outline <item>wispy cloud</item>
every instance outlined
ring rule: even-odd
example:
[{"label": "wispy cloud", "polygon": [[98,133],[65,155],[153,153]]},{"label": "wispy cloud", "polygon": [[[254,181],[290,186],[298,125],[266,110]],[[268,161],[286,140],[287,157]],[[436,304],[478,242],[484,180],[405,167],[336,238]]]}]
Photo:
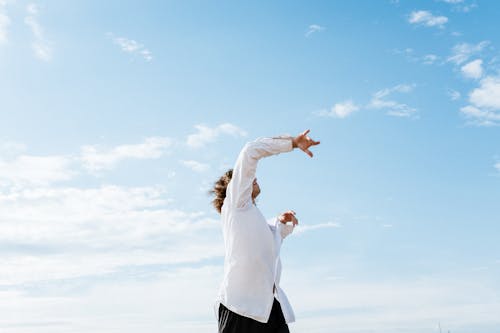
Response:
[{"label": "wispy cloud", "polygon": [[475,4],[475,2],[467,4],[465,0],[440,0],[442,1],[451,5],[452,5],[452,9],[455,11],[466,13],[470,12],[473,9],[478,7],[476,2]]},{"label": "wispy cloud", "polygon": [[107,36],[112,39],[114,43],[120,47],[123,52],[135,55],[141,56],[145,61],[150,62],[153,58],[151,51],[141,44],[135,40],[123,37],[116,37],[111,33],[107,33]]},{"label": "wispy cloud", "polygon": [[8,40],[8,28],[10,24],[10,19],[6,12],[7,1],[3,0],[1,1],[0,2],[0,45],[6,43]]},{"label": "wispy cloud", "polygon": [[425,55],[422,60],[423,64],[428,65],[434,64],[439,58],[439,56],[432,54],[427,54],[429,55]]},{"label": "wispy cloud", "polygon": [[324,31],[326,28],[322,26],[315,24],[313,24],[309,26],[307,32],[305,34],[306,37],[310,37],[313,33],[320,32]]},{"label": "wispy cloud", "polygon": [[125,159],[133,158],[136,159],[155,159],[161,157],[165,152],[166,148],[172,145],[172,140],[165,137],[151,137],[145,139],[143,143],[136,144],[120,145],[110,149],[106,149],[93,145],[87,145],[82,147],[81,158],[85,168],[91,171],[110,170],[119,162]]},{"label": "wispy cloud", "polygon": [[413,49],[411,48],[406,48],[404,49],[396,49],[392,50],[392,53],[405,56],[406,59],[411,62],[417,62],[421,63],[425,65],[432,65],[438,63],[440,63],[441,57],[437,55],[433,54],[417,55]]},{"label": "wispy cloud", "polygon": [[336,103],[329,111],[325,110],[321,110],[315,113],[316,115],[321,116],[327,117],[344,118],[348,116],[354,112],[359,110],[361,108],[357,105],[355,104],[350,100],[348,100],[341,103]]},{"label": "wispy cloud", "polygon": [[188,136],[186,142],[189,147],[194,148],[199,148],[204,146],[209,143],[214,142],[219,136],[224,135],[229,135],[235,137],[243,137],[247,135],[246,131],[237,126],[230,123],[224,123],[213,128],[200,124],[195,126],[197,133],[192,134]]},{"label": "wispy cloud", "polygon": [[71,168],[71,158],[63,156],[43,156],[21,155],[11,160],[6,160],[0,159],[0,185],[18,186],[33,185],[46,185],[55,182],[65,181],[70,179],[76,174]]},{"label": "wispy cloud", "polygon": [[423,10],[414,11],[409,15],[408,22],[412,24],[416,24],[423,25],[429,27],[436,27],[443,28],[446,23],[448,22],[448,18],[444,16],[434,16],[431,12]]},{"label": "wispy cloud", "polygon": [[294,230],[293,234],[299,234],[310,231],[315,230],[329,228],[340,228],[341,224],[340,223],[332,222],[329,222],[325,223],[316,224],[308,225],[304,225],[300,224],[295,227]]},{"label": "wispy cloud", "polygon": [[50,61],[52,57],[52,49],[49,42],[46,39],[44,35],[43,29],[39,23],[38,18],[39,10],[37,5],[33,3],[29,3],[26,8],[28,14],[25,18],[25,22],[31,29],[34,39],[32,43],[32,47],[36,57],[44,61]]},{"label": "wispy cloud", "polygon": [[451,62],[457,65],[461,65],[474,55],[478,54],[487,47],[491,43],[488,41],[483,41],[477,44],[461,43],[454,46],[452,50],[452,55],[447,58],[447,61]]},{"label": "wispy cloud", "polygon": [[207,171],[210,167],[210,165],[205,163],[203,163],[193,160],[181,160],[181,163],[185,166],[196,172],[200,172],[199,173]]},{"label": "wispy cloud", "polygon": [[453,102],[454,101],[460,99],[461,95],[460,92],[457,91],[452,89],[448,89],[447,92],[447,94]]},{"label": "wispy cloud", "polygon": [[[401,117],[417,117],[416,115],[417,109],[403,103],[397,101],[392,98],[392,95],[396,93],[402,94],[411,92],[415,88],[415,84],[400,84],[393,87],[380,90],[374,93],[369,103],[363,106],[368,109],[385,109],[387,115]],[[326,117],[345,118],[354,112],[359,110],[362,107],[350,100],[344,102],[335,104],[330,110],[322,110],[313,112],[314,115],[319,116]]]},{"label": "wispy cloud", "polygon": [[413,84],[410,85],[406,84],[401,84],[393,87],[392,88],[388,88],[378,91],[373,95],[371,100],[367,107],[374,109],[383,109],[387,110],[387,114],[392,116],[403,117],[410,117],[415,115],[417,109],[389,98],[391,96],[395,93],[409,93],[414,89],[415,85]]}]

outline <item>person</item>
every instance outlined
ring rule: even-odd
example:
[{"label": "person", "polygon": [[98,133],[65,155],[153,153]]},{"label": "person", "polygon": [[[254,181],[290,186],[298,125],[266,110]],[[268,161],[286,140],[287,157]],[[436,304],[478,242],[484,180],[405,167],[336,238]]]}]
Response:
[{"label": "person", "polygon": [[260,187],[255,176],[258,162],[261,158],[286,152],[299,148],[312,158],[313,154],[308,148],[320,144],[308,136],[309,129],[296,136],[283,136],[268,138],[260,138],[245,145],[239,155],[233,169],[227,171],[215,184],[212,192],[215,196],[212,202],[217,211],[221,214],[222,229],[225,248],[224,275],[215,301],[214,308],[219,333],[289,333],[288,324],[295,321],[295,316],[287,297],[279,285],[281,273],[280,249],[283,239],[289,235],[298,223],[295,212],[291,210],[281,214],[275,219],[274,224],[269,224],[255,204],[255,200],[260,193]]}]

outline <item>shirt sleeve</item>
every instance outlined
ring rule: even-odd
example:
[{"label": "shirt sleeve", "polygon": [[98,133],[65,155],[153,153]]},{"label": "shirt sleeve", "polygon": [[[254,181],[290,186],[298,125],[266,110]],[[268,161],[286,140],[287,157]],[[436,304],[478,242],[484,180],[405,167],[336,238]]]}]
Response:
[{"label": "shirt sleeve", "polygon": [[253,182],[255,178],[258,161],[262,158],[281,153],[292,151],[292,136],[280,136],[271,138],[260,138],[254,141],[247,143],[240,152],[233,170],[232,178],[228,185],[226,192],[226,200],[230,206],[238,208],[243,208],[252,203],[252,196]]},{"label": "shirt sleeve", "polygon": [[280,233],[282,241],[284,239],[293,232],[294,226],[293,224],[285,224],[278,221],[278,223],[277,228]]},{"label": "shirt sleeve", "polygon": [[289,235],[293,232],[294,226],[293,224],[285,224],[280,222],[278,217],[277,216],[274,220],[274,225],[270,224],[271,223],[269,220],[269,226],[272,232],[274,233],[278,232],[282,241]]}]

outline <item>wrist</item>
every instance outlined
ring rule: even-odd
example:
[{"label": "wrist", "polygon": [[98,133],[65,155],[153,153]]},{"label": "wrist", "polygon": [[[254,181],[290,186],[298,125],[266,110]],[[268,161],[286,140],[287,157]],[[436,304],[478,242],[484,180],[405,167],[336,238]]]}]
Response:
[{"label": "wrist", "polygon": [[292,148],[296,148],[298,147],[297,142],[295,137],[293,137],[292,140]]}]

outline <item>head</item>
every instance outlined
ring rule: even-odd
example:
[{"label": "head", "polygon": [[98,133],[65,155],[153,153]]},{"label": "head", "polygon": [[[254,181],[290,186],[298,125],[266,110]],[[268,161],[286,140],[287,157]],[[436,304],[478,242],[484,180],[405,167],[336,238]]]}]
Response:
[{"label": "head", "polygon": [[[223,174],[215,183],[213,188],[209,193],[215,196],[212,202],[213,205],[220,214],[222,207],[226,194],[226,190],[229,183],[232,177],[233,169],[230,169]],[[260,193],[260,187],[257,181],[257,178],[254,178],[252,185],[252,199],[255,204],[255,200]]]}]

